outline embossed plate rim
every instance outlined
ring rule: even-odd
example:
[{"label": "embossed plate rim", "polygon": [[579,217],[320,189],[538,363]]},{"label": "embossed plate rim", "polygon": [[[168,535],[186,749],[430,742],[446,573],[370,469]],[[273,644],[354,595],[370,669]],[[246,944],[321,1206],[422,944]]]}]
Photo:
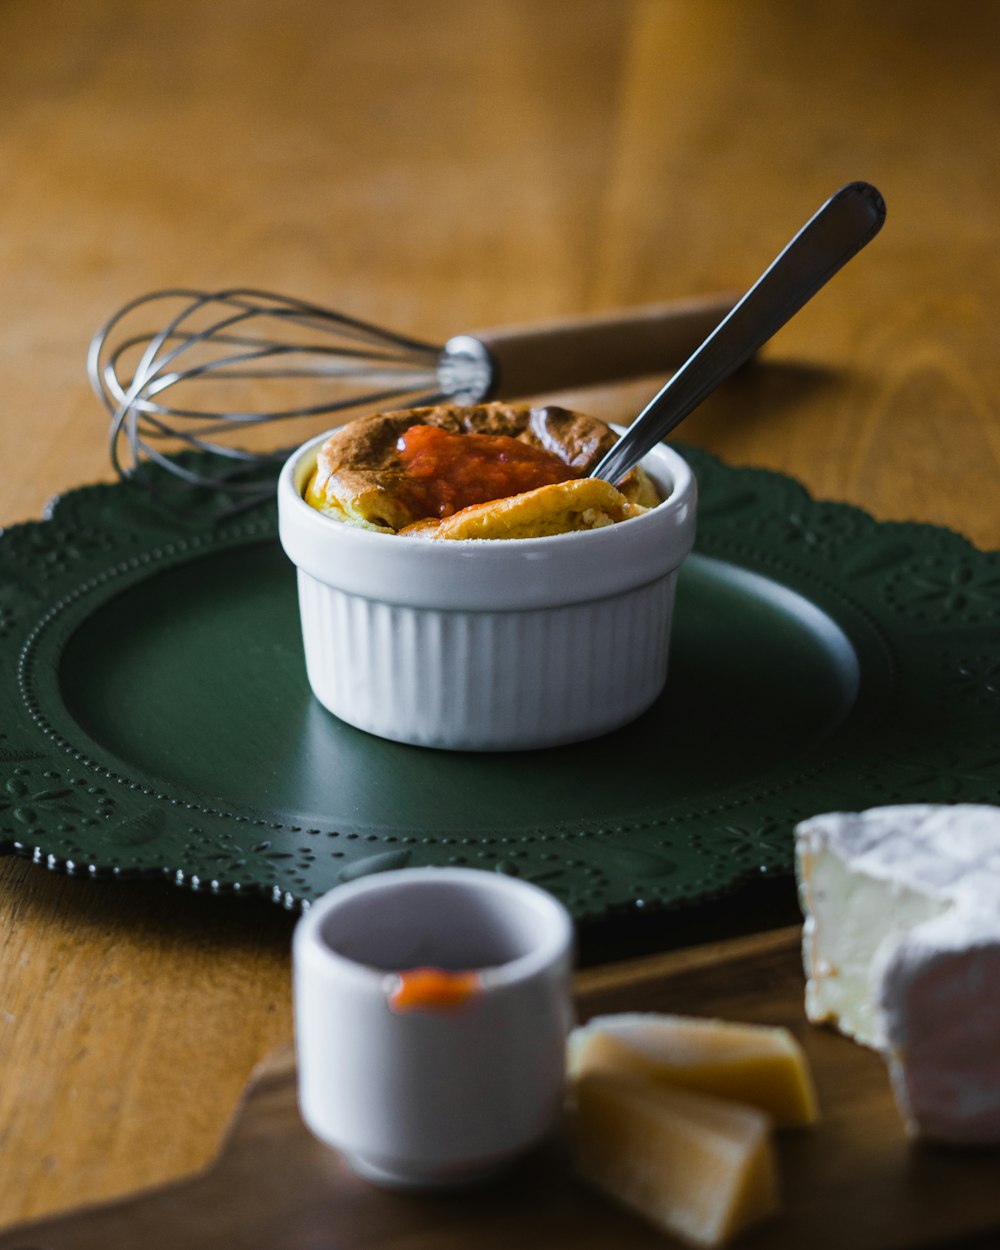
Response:
[{"label": "embossed plate rim", "polygon": [[[189,521],[167,516],[127,485],[83,486],[56,501],[47,520],[12,527],[0,536],[0,653],[12,677],[0,746],[0,852],[25,856],[60,871],[99,877],[166,877],[192,889],[268,896],[288,909],[299,909],[320,890],[310,888],[308,849],[280,844],[287,831],[308,842],[322,832],[285,828],[267,815],[225,816],[167,862],[158,863],[143,850],[191,820],[189,803],[93,768],[47,721],[26,674],[35,640],[69,601],[118,580],[123,585],[202,554],[272,538],[274,509],[265,503],[236,522]],[[767,470],[728,466],[702,450],[683,448],[700,480],[699,552],[784,583],[826,611],[832,602],[866,622],[892,655],[906,724],[894,723],[879,745],[879,765],[837,794],[860,805],[907,800],[995,801],[1000,793],[1000,657],[995,646],[1000,613],[1000,553],[980,552],[958,533],[919,522],[877,522],[857,507],[815,500],[792,478]],[[614,832],[633,878],[566,899],[581,923],[643,908],[658,911],[717,898],[760,875],[787,873],[790,865],[790,823],[805,811],[798,805],[804,774],[753,803],[739,797],[715,810],[730,813],[725,826],[687,833],[668,826],[697,820],[698,812],[637,822]],[[335,875],[323,884],[414,860],[410,846],[361,831],[343,838]],[[651,828],[684,839],[684,851],[703,871],[680,884],[636,886],[650,853]],[[545,880],[551,845],[574,834],[548,826],[534,831],[538,851],[488,865],[523,874],[560,893],[560,884]],[[923,717],[934,719],[948,745],[934,752],[915,728]],[[117,855],[86,844],[111,828],[125,831]],[[442,838],[434,853],[442,863],[455,856],[454,839]],[[927,677],[928,656],[936,666]]]}]

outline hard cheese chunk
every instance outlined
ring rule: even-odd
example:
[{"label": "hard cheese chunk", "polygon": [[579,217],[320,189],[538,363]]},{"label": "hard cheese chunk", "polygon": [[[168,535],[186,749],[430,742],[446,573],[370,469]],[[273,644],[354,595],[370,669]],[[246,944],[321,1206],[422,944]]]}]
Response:
[{"label": "hard cheese chunk", "polygon": [[593,1071],[630,1074],[746,1103],[768,1113],[778,1127],[796,1127],[814,1123],[818,1117],[818,1105],[809,1066],[801,1048],[787,1029],[653,1013],[626,1013],[595,1018],[571,1034],[569,1045],[569,1069],[576,1076]]},{"label": "hard cheese chunk", "polygon": [[755,1109],[702,1094],[658,1084],[627,1075],[592,1072],[582,1076],[576,1084],[575,1145],[578,1171],[590,1182],[664,1230],[698,1246],[718,1246],[749,1225],[777,1211],[779,1203],[776,1165],[767,1116]]},{"label": "hard cheese chunk", "polygon": [[977,805],[900,805],[853,813],[831,813],[807,819],[796,828],[796,862],[803,913],[807,1016],[816,1023],[827,1022],[884,1054],[907,1129],[914,1135],[950,1142],[1000,1143],[1000,1010],[996,992],[1000,979],[1000,808]]}]

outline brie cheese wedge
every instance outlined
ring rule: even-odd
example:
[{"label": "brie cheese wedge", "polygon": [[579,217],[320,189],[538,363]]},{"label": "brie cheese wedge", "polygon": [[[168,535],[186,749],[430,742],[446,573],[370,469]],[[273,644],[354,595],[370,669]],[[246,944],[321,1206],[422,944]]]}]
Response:
[{"label": "brie cheese wedge", "polygon": [[882,1052],[888,1061],[893,1090],[911,1134],[951,1142],[1000,1142],[1000,808],[975,805],[908,805],[822,815],[802,822],[796,829],[796,864],[804,918],[803,955],[806,974],[806,1012],[811,1022],[830,1022],[847,1035]]}]

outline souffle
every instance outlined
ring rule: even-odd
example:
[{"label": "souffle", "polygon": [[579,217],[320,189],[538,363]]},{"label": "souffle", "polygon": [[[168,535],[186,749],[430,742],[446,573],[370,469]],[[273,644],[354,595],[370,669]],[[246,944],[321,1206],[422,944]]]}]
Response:
[{"label": "souffle", "polygon": [[308,504],[337,521],[370,530],[427,539],[501,539],[538,537],[605,526],[638,516],[661,502],[656,486],[640,467],[630,472],[617,487],[587,476],[617,440],[617,434],[600,419],[560,407],[491,403],[467,407],[445,405],[387,412],[358,418],[335,431],[323,445],[303,496]]}]

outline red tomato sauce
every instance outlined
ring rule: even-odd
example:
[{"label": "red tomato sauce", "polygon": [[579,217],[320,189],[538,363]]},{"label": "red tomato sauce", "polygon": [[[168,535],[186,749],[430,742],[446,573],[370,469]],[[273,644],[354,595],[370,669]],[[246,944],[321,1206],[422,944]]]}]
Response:
[{"label": "red tomato sauce", "polygon": [[414,424],[396,442],[406,475],[411,506],[420,517],[446,517],[466,507],[503,498],[576,477],[577,473],[555,454],[506,435],[455,434],[436,426]]},{"label": "red tomato sauce", "polygon": [[448,971],[431,967],[422,967],[399,972],[399,983],[388,998],[392,1009],[396,1012],[438,1010],[449,1010],[459,1007],[480,991],[481,985],[479,974],[472,971]]}]

